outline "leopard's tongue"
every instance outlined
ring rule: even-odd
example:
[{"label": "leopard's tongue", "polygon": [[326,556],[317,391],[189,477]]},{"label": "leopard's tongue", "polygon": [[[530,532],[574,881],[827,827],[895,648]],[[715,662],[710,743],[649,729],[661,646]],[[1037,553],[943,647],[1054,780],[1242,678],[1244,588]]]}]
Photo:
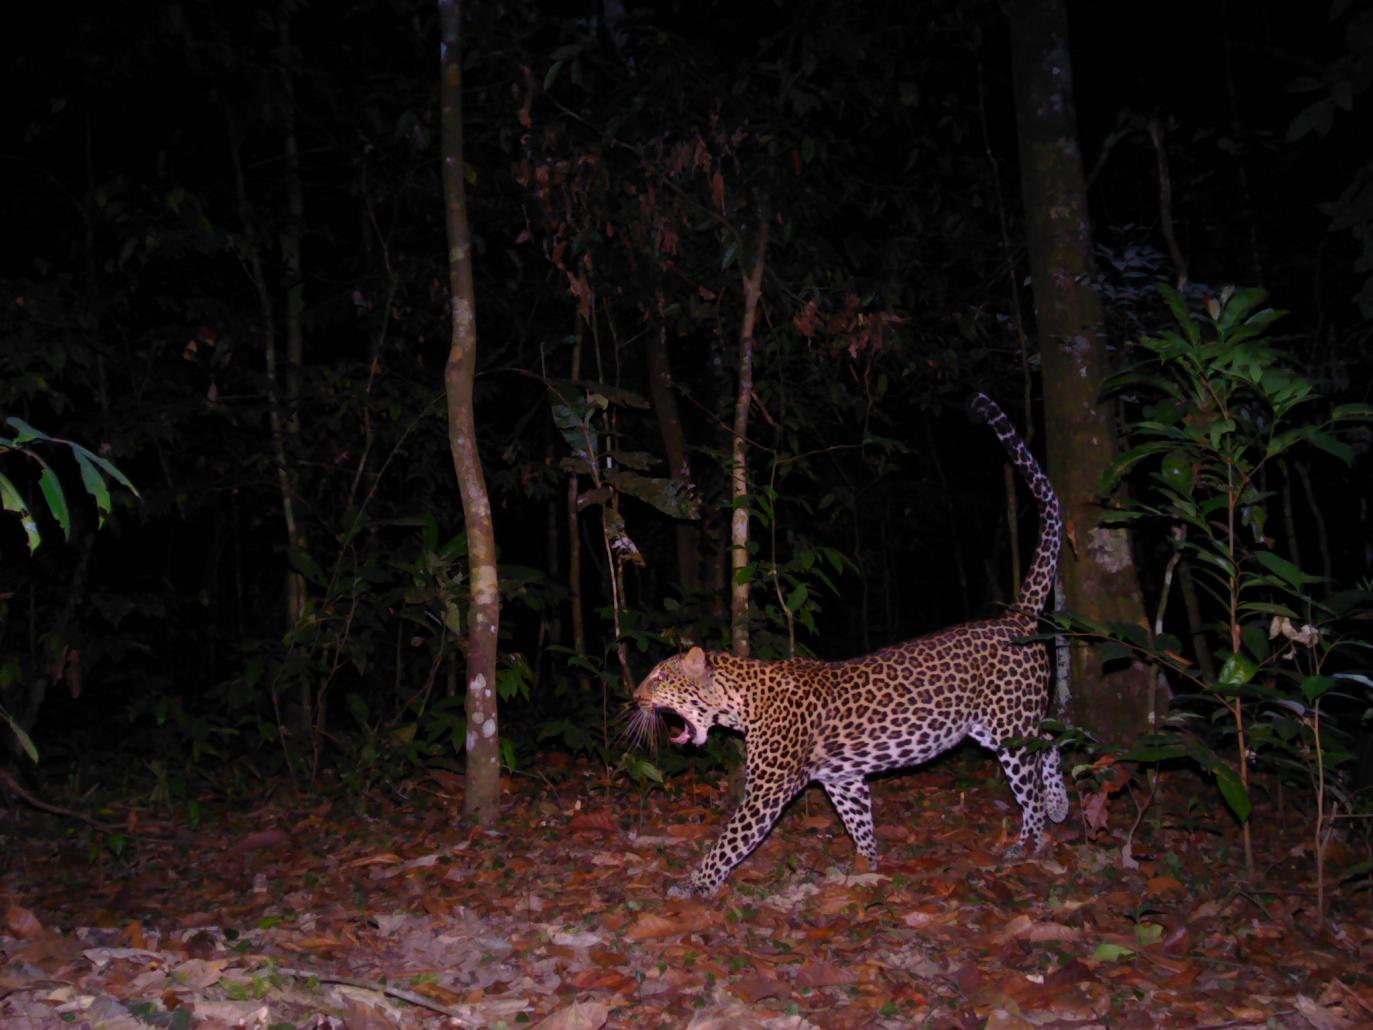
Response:
[{"label": "leopard's tongue", "polygon": [[685,725],[680,733],[670,738],[670,742],[675,745],[681,745],[687,743],[690,738],[690,727]]}]

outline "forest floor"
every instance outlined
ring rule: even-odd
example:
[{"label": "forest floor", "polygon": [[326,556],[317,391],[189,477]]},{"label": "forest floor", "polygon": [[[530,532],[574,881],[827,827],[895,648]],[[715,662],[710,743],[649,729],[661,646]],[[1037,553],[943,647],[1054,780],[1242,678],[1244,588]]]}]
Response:
[{"label": "forest floor", "polygon": [[[1204,784],[1179,774],[1167,777],[1128,850],[1122,848],[1137,813],[1125,790],[1113,796],[1108,827],[1089,841],[1077,804],[1038,857],[1012,863],[997,858],[1018,829],[1019,815],[993,760],[966,750],[929,768],[873,784],[882,860],[874,870],[855,872],[854,850],[826,799],[814,788],[793,804],[767,840],[710,900],[668,898],[723,825],[727,787],[687,775],[649,792],[557,755],[539,762],[539,775],[509,777],[498,832],[463,828],[459,777],[428,778],[400,795],[296,800],[285,791],[248,811],[208,805],[195,830],[143,813],[117,856],[90,826],[16,807],[0,815],[0,1027],[315,1027],[776,1028],[934,1027],[1373,1027],[1373,917],[1368,880],[1333,894],[1324,921],[1317,916],[1311,843],[1261,807],[1253,818],[1257,879],[1245,884],[1238,834]],[[1342,869],[1369,857],[1364,849],[1335,842],[1328,865]]]}]

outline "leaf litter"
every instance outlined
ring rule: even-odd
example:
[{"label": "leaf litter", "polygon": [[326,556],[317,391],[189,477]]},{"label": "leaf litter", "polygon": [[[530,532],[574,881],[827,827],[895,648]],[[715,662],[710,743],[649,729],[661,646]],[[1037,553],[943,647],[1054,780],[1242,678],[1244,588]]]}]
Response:
[{"label": "leaf litter", "polygon": [[[1309,847],[1262,807],[1253,816],[1265,877],[1243,884],[1234,826],[1182,824],[1197,785],[1182,780],[1155,803],[1156,826],[1126,840],[1136,812],[1093,810],[1100,828],[1070,818],[1033,859],[1003,862],[1019,814],[993,764],[966,754],[872,786],[883,859],[873,867],[857,859],[840,823],[818,790],[805,794],[713,899],[668,898],[719,831],[730,806],[725,787],[688,774],[651,793],[604,778],[603,771],[553,755],[541,778],[506,778],[501,826],[488,832],[461,826],[461,779],[446,775],[398,797],[279,799],[244,812],[207,800],[198,830],[160,824],[153,813],[128,813],[146,834],[92,861],[91,841],[49,814],[14,808],[0,830],[0,1027],[541,1027],[551,1030],[625,1028],[1096,1027],[1373,1027],[1373,917],[1367,880],[1336,892],[1324,922],[1316,918]],[[1350,866],[1368,854],[1333,844]]]}]

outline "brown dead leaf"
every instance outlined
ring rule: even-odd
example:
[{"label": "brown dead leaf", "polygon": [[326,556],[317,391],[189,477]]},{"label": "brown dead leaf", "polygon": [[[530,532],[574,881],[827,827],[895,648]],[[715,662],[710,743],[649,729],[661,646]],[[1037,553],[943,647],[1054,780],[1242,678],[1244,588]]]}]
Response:
[{"label": "brown dead leaf", "polygon": [[6,912],[6,926],[15,937],[22,939],[33,939],[40,936],[45,932],[43,926],[35,916],[27,909],[17,906],[10,906]]},{"label": "brown dead leaf", "polygon": [[238,841],[238,850],[249,852],[285,845],[291,842],[287,833],[277,827],[251,833]]},{"label": "brown dead leaf", "polygon": [[1075,928],[1050,921],[1035,921],[1030,916],[1022,914],[1011,920],[993,939],[999,944],[1014,939],[1022,939],[1035,942],[1052,941],[1072,941],[1080,938],[1080,931]]},{"label": "brown dead leaf", "polygon": [[748,1003],[753,1004],[766,998],[784,999],[790,996],[790,987],[775,978],[761,975],[750,975],[731,983],[730,991]]},{"label": "brown dead leaf", "polygon": [[851,974],[831,963],[819,960],[808,962],[797,971],[795,982],[798,986],[814,988],[847,984],[852,980]]},{"label": "brown dead leaf", "polygon": [[125,925],[115,939],[115,943],[137,949],[142,949],[146,947],[146,942],[142,926],[137,921],[131,921]]},{"label": "brown dead leaf", "polygon": [[639,941],[672,936],[685,932],[678,922],[653,913],[642,913],[632,926],[625,932],[625,936],[630,939]]},{"label": "brown dead leaf", "polygon": [[579,1001],[556,1011],[535,1025],[535,1030],[597,1030],[604,1025],[608,1018],[610,1010],[607,1005],[596,1001]]},{"label": "brown dead leaf", "polygon": [[1176,892],[1184,895],[1185,889],[1181,883],[1173,876],[1164,875],[1153,877],[1147,881],[1147,886],[1150,891],[1156,893],[1163,893]]},{"label": "brown dead leaf", "polygon": [[695,823],[683,824],[679,823],[664,827],[664,832],[669,836],[688,839],[701,839],[711,835],[713,831],[710,827],[702,823]]},{"label": "brown dead leaf", "polygon": [[615,970],[588,967],[566,977],[566,982],[579,991],[594,990],[608,991],[617,994],[626,994],[632,992],[637,985],[637,980]]},{"label": "brown dead leaf", "polygon": [[358,858],[346,863],[344,867],[350,869],[363,867],[376,864],[398,864],[405,860],[394,853],[379,853]]},{"label": "brown dead leaf", "polygon": [[1096,980],[1096,976],[1086,964],[1077,959],[1073,959],[1044,977],[1044,988],[1054,991],[1061,990],[1080,982]]},{"label": "brown dead leaf", "polygon": [[1349,1030],[1357,1025],[1353,1022],[1327,1008],[1307,996],[1298,994],[1295,999],[1295,1005],[1298,1011],[1316,1030]]},{"label": "brown dead leaf", "polygon": [[568,823],[569,830],[580,831],[616,832],[619,828],[615,821],[607,812],[577,812]]},{"label": "brown dead leaf", "polygon": [[1373,992],[1362,991],[1357,988],[1347,985],[1337,978],[1331,981],[1321,999],[1325,1004],[1337,999],[1344,1001],[1347,1009],[1350,1004],[1360,1011],[1363,1018],[1373,1017]]}]

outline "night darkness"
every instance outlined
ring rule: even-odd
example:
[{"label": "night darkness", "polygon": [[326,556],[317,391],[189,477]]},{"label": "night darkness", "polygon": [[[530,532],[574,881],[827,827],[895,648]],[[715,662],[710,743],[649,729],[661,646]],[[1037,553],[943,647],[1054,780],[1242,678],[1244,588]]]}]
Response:
[{"label": "night darkness", "polygon": [[[753,656],[842,659],[1005,608],[1037,534],[1035,502],[1020,484],[1013,533],[998,441],[964,414],[974,389],[996,397],[1042,457],[1057,431],[1035,314],[1049,275],[1032,275],[1012,58],[1015,6],[981,1],[468,3],[463,13],[463,141],[478,328],[475,416],[500,562],[500,735],[510,776],[541,769],[639,770],[613,738],[630,683],[688,644],[729,649],[729,460],[747,267],[763,220],[771,233],[755,337],[749,436]],[[445,421],[444,369],[451,338],[435,4],[410,2],[114,3],[42,8],[5,54],[0,420],[14,416],[59,440],[6,444],[0,470],[37,522],[34,553],[14,510],[0,517],[0,766],[17,791],[235,806],[281,787],[357,798],[462,768],[469,552]],[[1196,314],[1226,286],[1262,288],[1284,315],[1264,339],[1317,393],[1301,419],[1370,402],[1373,295],[1373,12],[1357,2],[1065,2],[1104,361],[1113,371],[1141,357],[1135,341],[1175,325],[1157,286],[1178,283],[1168,225]],[[1373,572],[1369,423],[1357,420],[1266,467],[1240,513],[1250,540],[1328,581],[1304,585],[1302,619],[1336,597],[1357,640]],[[1181,597],[1165,520],[1136,526],[1125,592],[1161,627],[1189,670],[1231,654],[1223,603],[1203,586],[1198,614]],[[1328,707],[1351,792],[1373,777],[1366,649],[1322,667],[1351,677]],[[66,440],[88,447],[130,477],[138,497],[114,482],[105,518]],[[728,756],[715,746],[705,755],[658,755],[654,772],[685,783]],[[1132,392],[1101,404],[1116,434],[1156,412]],[[1188,737],[1229,756],[1224,717]],[[670,412],[652,384],[661,360],[671,363]],[[71,529],[55,514],[45,467],[61,485]],[[689,489],[671,481],[674,447],[684,449]],[[1127,493],[1147,500],[1152,483],[1142,465]],[[1295,792],[1279,763],[1254,769]],[[1272,613],[1250,612],[1252,646]]]}]

